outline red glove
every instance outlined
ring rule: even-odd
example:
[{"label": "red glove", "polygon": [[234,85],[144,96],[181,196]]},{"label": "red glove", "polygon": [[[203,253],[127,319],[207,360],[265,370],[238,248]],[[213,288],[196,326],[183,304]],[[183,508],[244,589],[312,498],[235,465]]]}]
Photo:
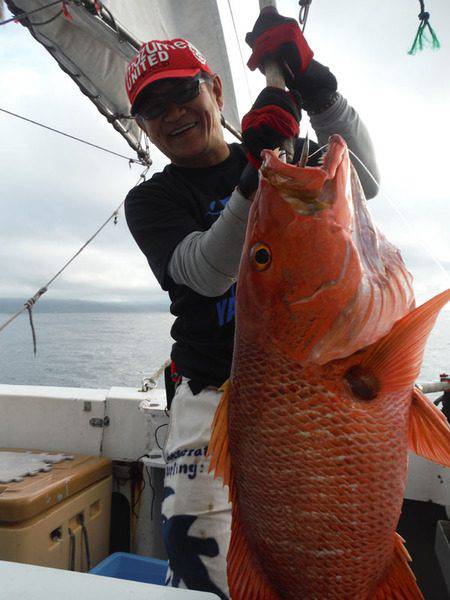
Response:
[{"label": "red glove", "polygon": [[[246,41],[253,50],[252,54],[247,64],[252,71],[258,68],[264,73],[264,64],[267,59],[275,59],[286,72],[285,74],[291,79],[304,74],[314,55],[307,43],[296,20],[279,15],[275,7],[267,7],[261,11],[252,31],[246,35]],[[287,78],[288,87],[295,87],[290,85]]]},{"label": "red glove", "polygon": [[275,87],[266,87],[259,95],[249,112],[243,117],[242,126],[243,143],[247,151],[247,157],[251,165],[258,169],[261,164],[260,154],[263,149],[274,149],[283,145],[284,140],[299,136],[299,123],[301,116],[301,98],[298,92],[288,92]]},{"label": "red glove", "polygon": [[296,20],[280,16],[275,7],[269,7],[261,11],[252,32],[247,34],[246,41],[252,47],[253,52],[248,63],[249,68],[253,70],[258,67],[264,73],[264,63],[269,58],[274,59],[281,67],[288,89],[300,91],[303,101],[303,107],[311,114],[321,112],[330,106],[336,100],[337,80],[327,67],[319,63],[313,59],[313,53],[309,47]]}]

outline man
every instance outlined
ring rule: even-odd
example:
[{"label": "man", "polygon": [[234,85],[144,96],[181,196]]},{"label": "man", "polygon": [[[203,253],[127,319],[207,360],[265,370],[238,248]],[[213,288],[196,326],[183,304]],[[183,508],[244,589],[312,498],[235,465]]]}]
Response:
[{"label": "man", "polygon": [[[143,45],[138,55],[129,65],[126,80],[132,115],[149,138],[171,161],[164,170],[130,191],[125,204],[127,221],[131,232],[163,289],[168,291],[172,302],[171,311],[176,317],[171,333],[175,341],[171,355],[174,374],[180,380],[171,407],[170,422],[164,452],[167,461],[163,508],[164,537],[169,560],[168,585],[213,592],[223,599],[227,599],[226,560],[230,530],[230,513],[226,489],[208,473],[208,462],[205,457],[213,417],[221,394],[218,387],[229,377],[232,357],[234,328],[235,284],[251,199],[257,186],[257,171],[261,149],[282,146],[285,140],[298,135],[301,100],[308,111],[320,143],[325,143],[331,133],[339,133],[373,173],[377,173],[369,136],[357,114],[337,91],[336,79],[327,68],[316,62],[295,21],[267,13],[260,17],[248,39],[253,48],[251,66],[262,68],[268,54],[282,61],[291,92],[269,88],[263,91],[243,121],[244,146],[225,142],[221,125],[222,89],[220,77],[212,72],[202,54],[185,40],[153,41]],[[376,194],[375,187],[361,168],[360,176],[368,198]],[[304,143],[301,139],[296,145],[296,160]],[[308,164],[317,164],[320,153]],[[312,143],[312,152],[319,147]]]}]

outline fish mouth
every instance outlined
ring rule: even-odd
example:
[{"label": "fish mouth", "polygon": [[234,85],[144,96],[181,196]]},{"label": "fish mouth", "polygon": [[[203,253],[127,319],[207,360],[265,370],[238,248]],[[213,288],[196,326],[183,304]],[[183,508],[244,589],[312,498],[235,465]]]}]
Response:
[{"label": "fish mouth", "polygon": [[339,135],[332,135],[329,140],[328,148],[323,158],[323,165],[312,167],[283,163],[280,159],[280,149],[262,151],[263,162],[261,168],[261,174],[269,182],[271,186],[278,190],[283,199],[292,207],[295,212],[301,215],[313,215],[333,205],[335,198],[331,183],[338,167],[342,160],[345,149],[345,143]]}]

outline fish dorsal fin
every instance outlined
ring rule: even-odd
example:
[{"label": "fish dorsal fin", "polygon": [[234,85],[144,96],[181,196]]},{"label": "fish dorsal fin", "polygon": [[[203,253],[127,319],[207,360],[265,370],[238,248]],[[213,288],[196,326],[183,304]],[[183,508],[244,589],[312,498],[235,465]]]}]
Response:
[{"label": "fish dorsal fin", "polygon": [[450,426],[444,414],[416,388],[413,393],[409,424],[409,429],[408,438],[410,449],[418,455],[442,465],[450,468]]},{"label": "fish dorsal fin", "polygon": [[412,386],[419,373],[426,341],[440,310],[450,299],[450,289],[443,292],[410,312],[394,324],[390,332],[373,345],[366,353],[361,363],[361,367],[366,368],[377,378],[383,390],[391,392],[399,391]]}]

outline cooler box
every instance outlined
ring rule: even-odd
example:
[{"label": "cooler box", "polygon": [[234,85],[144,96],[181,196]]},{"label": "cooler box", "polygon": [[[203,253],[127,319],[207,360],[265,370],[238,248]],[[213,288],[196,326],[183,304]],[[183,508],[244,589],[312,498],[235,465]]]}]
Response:
[{"label": "cooler box", "polygon": [[[43,452],[18,449],[0,449],[0,463],[2,467],[4,483],[0,483],[0,560],[26,563],[50,567],[80,571],[87,571],[108,556],[112,482],[112,465],[109,459],[75,454],[55,464],[48,465],[49,470],[25,476],[23,480],[6,482],[4,472],[8,473],[8,461],[20,463],[22,453],[34,456]],[[51,459],[58,456],[55,452],[44,453]]]}]

